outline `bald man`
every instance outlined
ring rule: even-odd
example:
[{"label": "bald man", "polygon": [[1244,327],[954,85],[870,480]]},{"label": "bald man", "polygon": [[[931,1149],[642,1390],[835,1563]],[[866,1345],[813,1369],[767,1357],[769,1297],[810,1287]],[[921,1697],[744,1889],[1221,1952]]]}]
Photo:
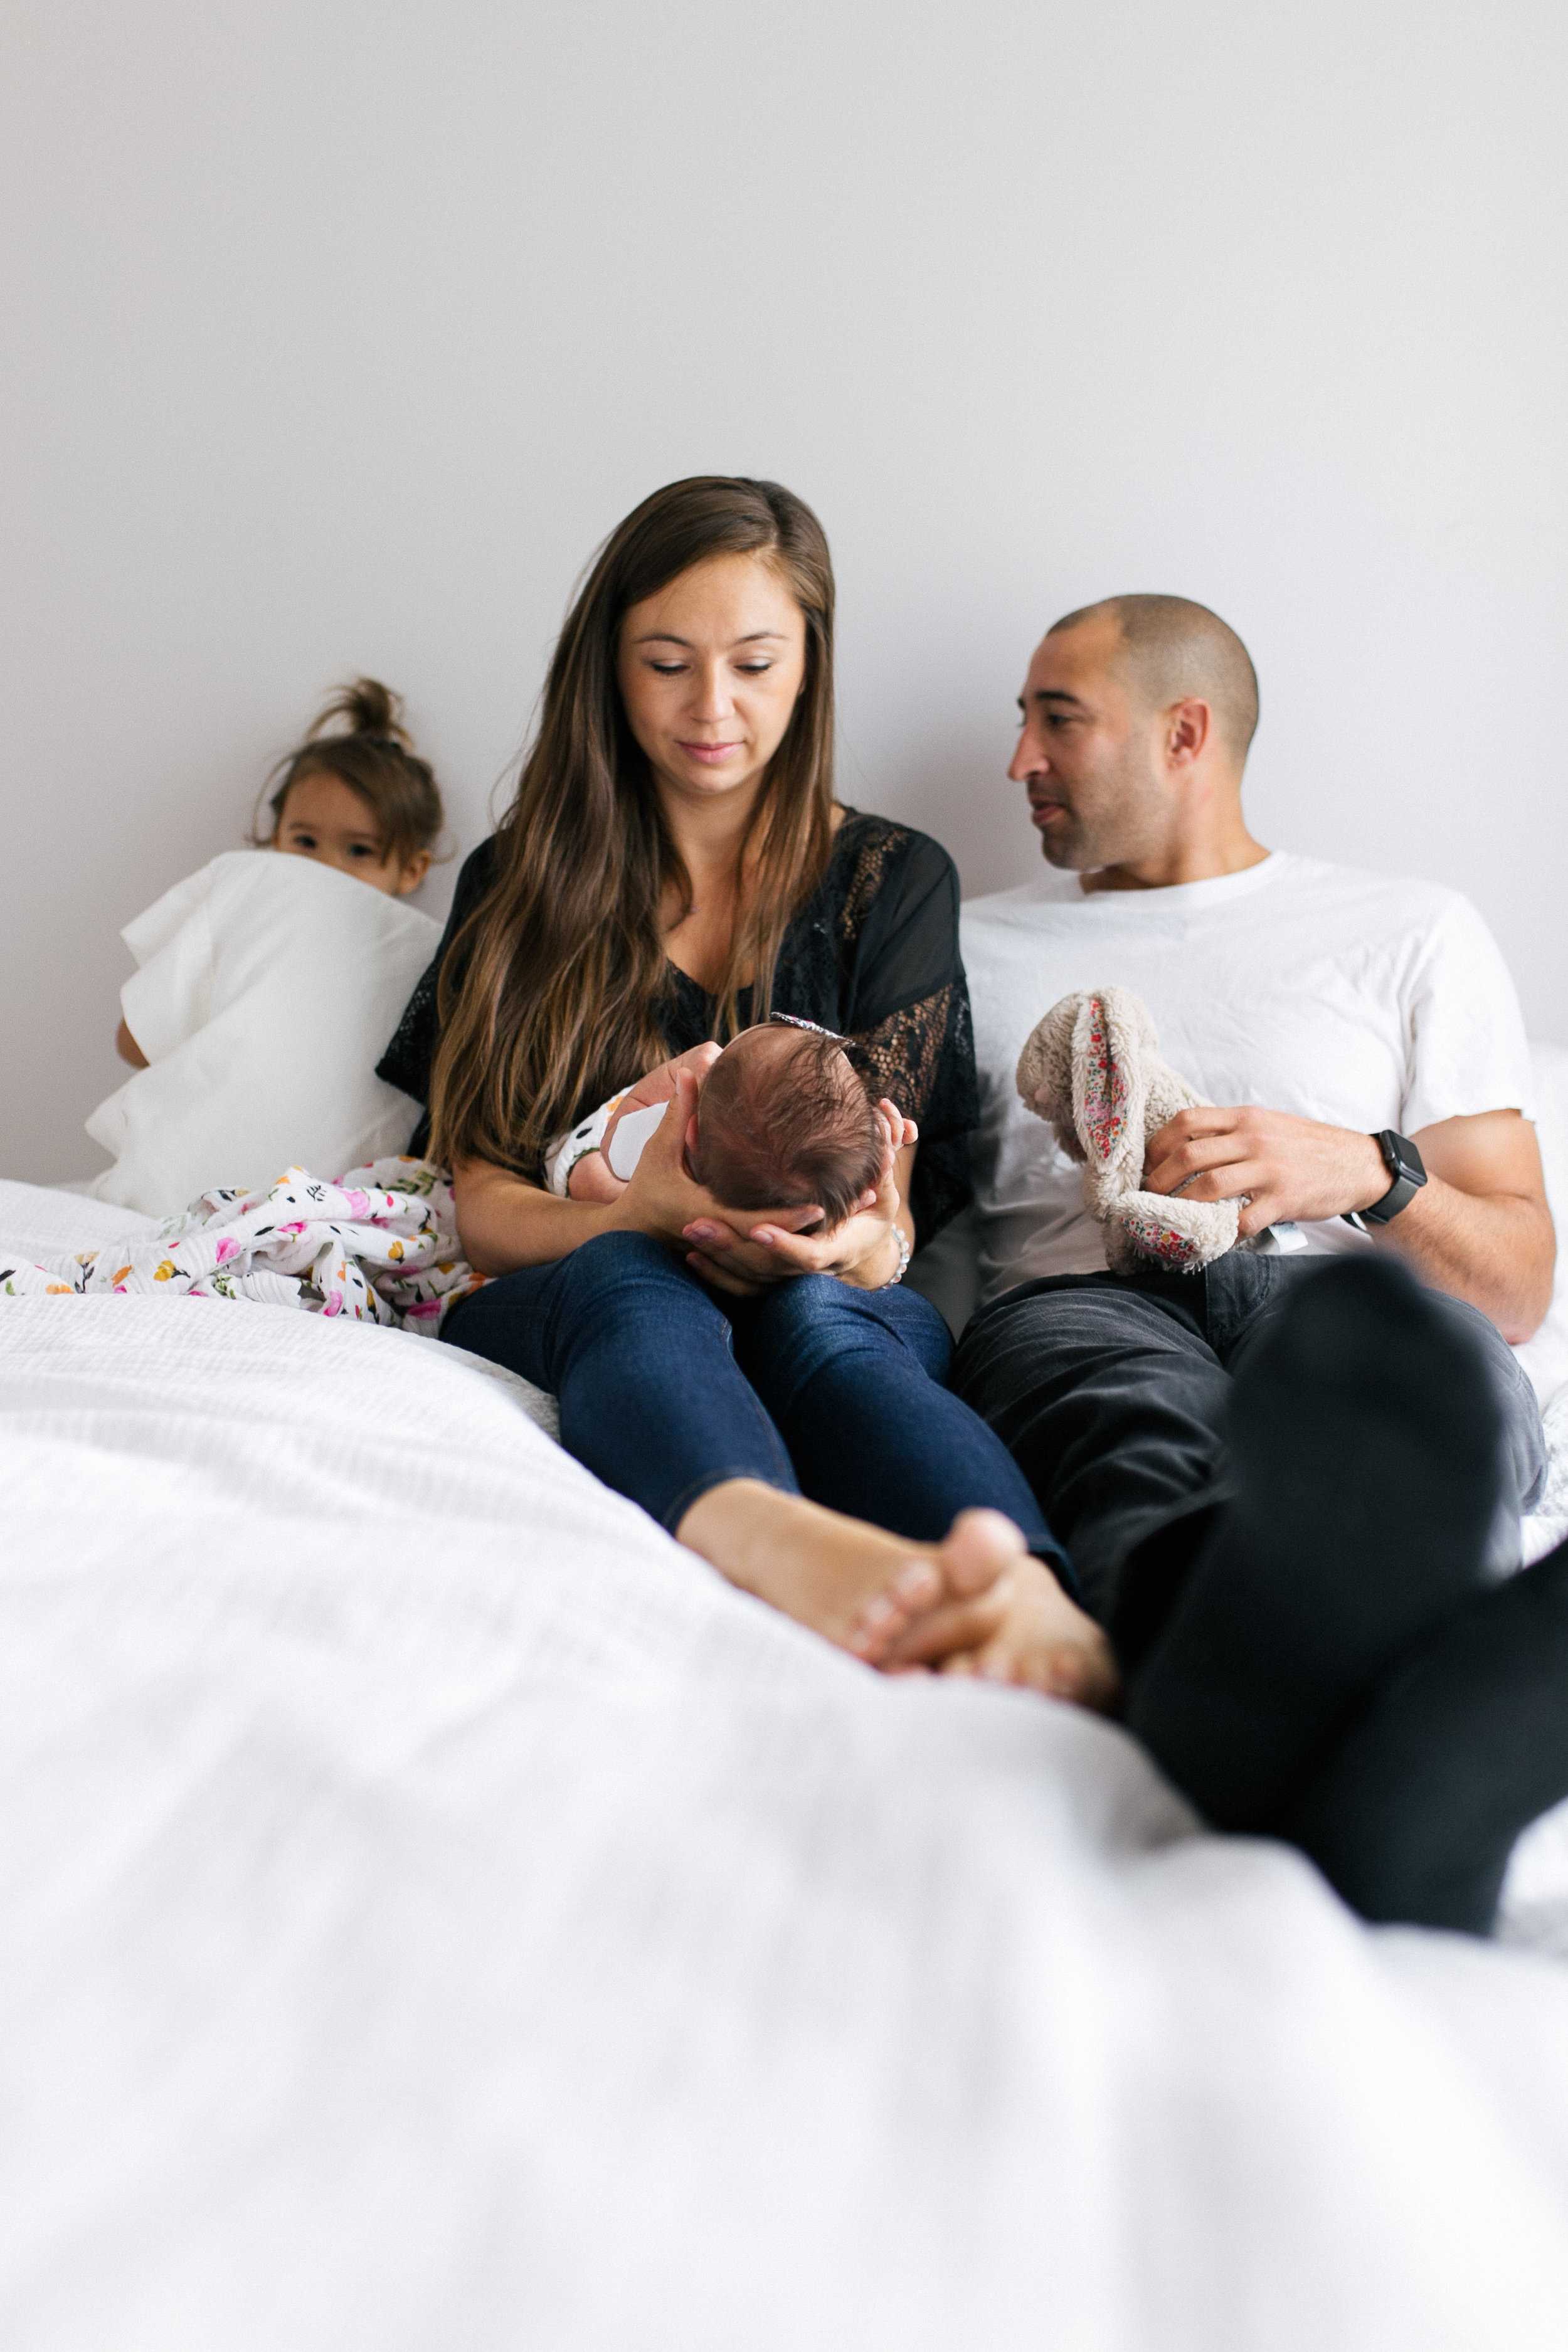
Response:
[{"label": "bald man", "polygon": [[[1501,956],[1476,911],[1455,892],[1266,850],[1248,832],[1241,782],[1259,709],[1255,669],[1238,635],[1206,608],[1177,597],[1114,597],[1058,620],[1034,654],[1020,701],[1023,727],[1009,777],[1025,790],[1049,872],[1036,884],[970,904],[963,919],[983,1104],[972,1156],[980,1229],[981,1300],[954,1360],[953,1384],[1008,1443],[1075,1559],[1091,1606],[1117,1632],[1175,1589],[1230,1488],[1223,1433],[1232,1377],[1280,1305],[1329,1254],[1399,1257],[1483,1349],[1505,1423],[1504,1508],[1512,1519],[1539,1495],[1545,1457],[1534,1397],[1509,1346],[1531,1335],[1550,1303],[1555,1245],[1533,1129],[1530,1063],[1518,1003]],[[1183,1111],[1150,1141],[1144,1185],[1201,1201],[1247,1195],[1239,1248],[1201,1273],[1113,1276],[1082,1197],[1082,1173],[1016,1098],[1013,1071],[1032,1025],[1063,994],[1114,983],[1132,989],[1152,1009],[1163,1056],[1219,1108]]]}]

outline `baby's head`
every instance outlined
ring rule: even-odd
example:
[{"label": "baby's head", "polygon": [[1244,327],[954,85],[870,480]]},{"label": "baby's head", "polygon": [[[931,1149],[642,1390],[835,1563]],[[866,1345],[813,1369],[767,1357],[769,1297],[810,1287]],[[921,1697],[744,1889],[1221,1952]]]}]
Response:
[{"label": "baby's head", "polygon": [[689,1156],[692,1175],[722,1204],[743,1211],[820,1204],[826,1230],[838,1226],[878,1180],[883,1151],[882,1132],[870,1099],[837,1038],[822,1031],[776,1022],[744,1031],[718,1056],[702,1085],[697,1109],[697,1139]]},{"label": "baby's head", "polygon": [[[377,681],[362,677],[332,698],[301,744],[273,771],[278,781],[267,803],[272,827],[256,845],[329,864],[389,895],[407,895],[425,878],[444,819],[441,796],[431,767],[416,754],[401,719],[401,700]],[[342,718],[348,729],[323,732]]]}]

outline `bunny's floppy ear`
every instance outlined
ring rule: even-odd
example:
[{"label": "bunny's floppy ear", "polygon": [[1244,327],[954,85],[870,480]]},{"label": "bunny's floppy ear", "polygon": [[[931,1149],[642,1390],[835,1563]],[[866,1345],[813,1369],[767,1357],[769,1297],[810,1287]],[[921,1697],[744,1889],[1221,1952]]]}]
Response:
[{"label": "bunny's floppy ear", "polygon": [[1099,1175],[1105,1205],[1141,1184],[1143,1162],[1151,1023],[1140,1002],[1121,988],[1103,988],[1080,998],[1072,1040],[1072,1089],[1075,1123],[1089,1165]]},{"label": "bunny's floppy ear", "polygon": [[1080,1162],[1086,1158],[1075,1121],[1073,1073],[1075,1027],[1080,1010],[1089,1000],[1081,992],[1062,998],[1036,1025],[1020,1054],[1016,1075],[1016,1090],[1026,1108],[1052,1127],[1058,1147],[1070,1158]]}]

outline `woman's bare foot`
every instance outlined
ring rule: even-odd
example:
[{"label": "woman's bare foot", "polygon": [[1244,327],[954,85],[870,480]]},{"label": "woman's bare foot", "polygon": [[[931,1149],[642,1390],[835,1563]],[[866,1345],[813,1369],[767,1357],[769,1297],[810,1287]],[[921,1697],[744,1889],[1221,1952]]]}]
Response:
[{"label": "woman's bare foot", "polygon": [[935,1665],[940,1671],[1024,1686],[1102,1712],[1115,1705],[1121,1681],[1108,1641],[1100,1628],[1068,1597],[1048,1568],[1028,1557],[1015,1561],[979,1602],[939,1607],[924,1614],[900,1635],[887,1662],[893,1668]]},{"label": "woman's bare foot", "polygon": [[[710,1561],[728,1579],[872,1665],[888,1662],[900,1640],[931,1612],[969,1611],[1010,1570],[1026,1561],[1022,1534],[1011,1521],[994,1510],[961,1512],[942,1544],[917,1544],[752,1479],[734,1479],[710,1489],[688,1509],[677,1530],[677,1539]],[[1001,1618],[993,1611],[985,1628],[994,1632]]]}]

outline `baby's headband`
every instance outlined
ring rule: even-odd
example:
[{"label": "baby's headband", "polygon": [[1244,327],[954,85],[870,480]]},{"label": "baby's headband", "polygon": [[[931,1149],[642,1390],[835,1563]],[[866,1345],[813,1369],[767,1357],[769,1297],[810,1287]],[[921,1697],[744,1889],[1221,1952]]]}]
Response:
[{"label": "baby's headband", "polygon": [[784,1025],[828,1038],[841,1045],[848,1041],[844,1035],[811,1020],[778,1012],[771,1012],[768,1024]]}]

